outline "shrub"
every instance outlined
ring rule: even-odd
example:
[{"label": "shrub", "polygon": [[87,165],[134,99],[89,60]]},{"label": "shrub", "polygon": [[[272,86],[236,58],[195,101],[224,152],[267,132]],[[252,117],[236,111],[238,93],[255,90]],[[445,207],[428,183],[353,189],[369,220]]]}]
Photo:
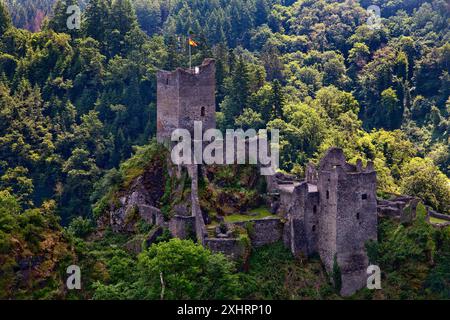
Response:
[{"label": "shrub", "polygon": [[92,220],[87,218],[79,217],[75,217],[70,223],[67,229],[68,231],[69,232],[77,237],[83,238],[90,234],[90,233],[94,231],[94,226]]}]

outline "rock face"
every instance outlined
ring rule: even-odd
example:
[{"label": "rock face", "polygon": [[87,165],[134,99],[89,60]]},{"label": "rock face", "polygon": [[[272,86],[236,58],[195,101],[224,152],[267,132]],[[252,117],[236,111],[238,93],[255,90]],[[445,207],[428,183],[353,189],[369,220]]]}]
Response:
[{"label": "rock face", "polygon": [[[136,233],[136,222],[143,221],[148,224],[160,226],[164,226],[164,217],[160,209],[162,200],[165,193],[165,188],[166,184],[172,175],[176,175],[173,168],[164,154],[165,150],[161,145],[145,155],[147,163],[144,164],[144,168],[137,168],[143,172],[135,178],[116,186],[119,191],[113,193],[108,201],[108,209],[99,221],[100,230],[109,227],[115,232],[122,233]],[[138,169],[132,167],[131,171],[134,172]]]},{"label": "rock face", "polygon": [[135,231],[135,223],[139,218],[150,224],[161,225],[164,223],[164,218],[160,210],[155,207],[162,195],[160,186],[155,189],[149,189],[145,184],[146,179],[159,178],[148,174],[137,178],[135,182],[131,185],[130,191],[119,198],[119,205],[111,210],[109,224],[114,232],[128,232],[130,233]]}]

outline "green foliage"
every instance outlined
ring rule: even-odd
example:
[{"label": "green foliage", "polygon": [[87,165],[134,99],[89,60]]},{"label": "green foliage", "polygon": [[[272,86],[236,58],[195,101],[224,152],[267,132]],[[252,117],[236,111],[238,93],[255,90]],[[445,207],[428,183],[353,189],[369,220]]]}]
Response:
[{"label": "green foliage", "polygon": [[[114,258],[110,262],[109,271],[112,277],[112,284],[106,285],[99,283],[95,285],[94,299],[112,299],[116,297],[132,299],[228,299],[235,298],[238,286],[237,277],[233,274],[234,265],[221,254],[213,254],[208,250],[190,241],[183,241],[176,238],[167,242],[162,242],[151,247],[139,256],[136,268],[133,267],[133,261]],[[134,283],[126,283],[126,274],[130,274],[130,269],[135,269],[136,279]]]},{"label": "green foliage", "polygon": [[[150,141],[156,134],[156,70],[186,67],[189,59],[186,35],[191,31],[200,45],[192,51],[193,64],[199,64],[206,57],[216,58],[217,122],[220,128],[276,128],[281,130],[280,149],[281,170],[302,175],[304,165],[310,161],[316,162],[330,146],[341,147],[352,163],[361,158],[364,164],[372,160],[377,171],[379,194],[406,193],[420,197],[426,204],[443,213],[449,213],[450,56],[448,8],[442,0],[412,1],[375,1],[383,10],[382,28],[372,30],[367,24],[366,2],[255,0],[249,1],[151,0],[91,0],[87,2],[70,0],[0,0],[0,248],[1,262],[0,298],[61,298],[60,283],[64,271],[59,262],[72,259],[64,237],[73,240],[77,256],[87,270],[89,286],[79,295],[70,292],[68,298],[160,298],[161,293],[159,268],[165,268],[166,298],[281,298],[334,297],[328,281],[321,275],[317,261],[300,268],[289,254],[278,247],[260,249],[251,257],[249,274],[241,275],[246,286],[239,295],[235,290],[235,275],[228,261],[188,245],[183,251],[175,241],[160,245],[143,254],[138,263],[121,251],[110,247],[125,244],[130,239],[106,232],[102,239],[91,242],[81,241],[93,230],[88,217],[100,218],[118,199],[118,194],[130,187],[135,179],[147,172],[163,172],[149,179],[161,184],[161,208],[168,219],[173,205],[184,200],[189,187],[183,187],[183,195],[173,200],[179,181],[166,177],[167,150]],[[448,298],[448,238],[445,230],[434,230],[424,222],[424,207],[419,206],[419,218],[411,225],[399,225],[391,221],[382,221],[380,228],[380,242],[367,244],[370,260],[382,264],[388,285],[384,296],[370,295],[379,298]],[[247,167],[211,169],[200,186],[202,208],[221,214],[247,212],[260,205],[261,183]],[[15,271],[26,250],[44,261],[44,289],[38,282],[24,285],[23,270]],[[67,30],[65,6],[79,2],[83,10],[82,30]],[[188,267],[189,274],[164,264],[158,256],[168,259],[170,250],[176,251],[179,267]],[[64,224],[71,223],[64,234],[54,213],[59,214]],[[135,278],[127,278],[126,269],[137,270]],[[144,232],[151,226],[138,224],[139,231]],[[194,292],[198,284],[204,285],[206,289]],[[35,32],[13,28],[11,23]],[[187,265],[182,265],[181,258],[188,257]],[[263,259],[274,263],[263,267]],[[55,248],[41,248],[54,242]],[[169,240],[167,232],[159,241]]]},{"label": "green foliage", "polygon": [[142,292],[146,298],[159,298],[161,291],[161,286],[160,275],[162,274],[163,280],[165,284],[165,299],[200,299],[204,298],[213,299],[220,299],[233,298],[237,287],[236,277],[232,275],[233,265],[229,262],[222,255],[212,254],[206,249],[189,241],[183,241],[175,239],[168,242],[162,243],[150,248],[148,252],[142,254],[139,258],[138,267],[141,273],[140,283],[146,288]]},{"label": "green foliage", "polygon": [[[62,285],[64,280],[63,275],[59,271],[60,267],[64,265],[67,260],[73,259],[73,253],[67,240],[63,235],[59,220],[55,214],[55,202],[45,202],[40,208],[24,210],[19,206],[19,200],[7,191],[0,191],[0,262],[0,272],[2,276],[0,280],[0,299],[55,299],[63,296]],[[35,257],[32,261],[30,257]],[[29,267],[33,263],[33,268]]]},{"label": "green foliage", "polygon": [[70,223],[68,228],[68,232],[69,232],[75,236],[81,238],[83,238],[88,235],[95,230],[92,222],[92,220],[81,217],[75,217]]},{"label": "green foliage", "polygon": [[0,34],[1,34],[5,33],[7,29],[11,26],[11,18],[8,11],[3,2],[0,2]]},{"label": "green foliage", "polygon": [[249,128],[250,129],[258,130],[263,128],[264,124],[261,114],[251,109],[247,108],[245,109],[244,109],[241,115],[236,118],[235,122],[235,126],[242,129],[246,132]]},{"label": "green foliage", "polygon": [[265,300],[274,299],[322,299],[337,298],[328,282],[327,276],[323,271],[321,264],[315,259],[311,259],[307,264],[293,258],[291,252],[281,242],[274,244],[252,250],[248,266],[249,272],[240,274],[241,291],[239,297],[247,299]]},{"label": "green foliage", "polygon": [[448,178],[443,174],[439,170],[429,159],[413,158],[404,168],[402,183],[402,191],[408,194],[415,195],[421,198],[428,204],[432,206],[436,209],[444,213],[450,213],[450,183]]}]

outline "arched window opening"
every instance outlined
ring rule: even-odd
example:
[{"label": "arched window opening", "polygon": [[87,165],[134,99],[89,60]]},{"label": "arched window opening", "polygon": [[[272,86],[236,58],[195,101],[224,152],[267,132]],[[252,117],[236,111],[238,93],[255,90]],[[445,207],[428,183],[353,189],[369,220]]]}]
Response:
[{"label": "arched window opening", "polygon": [[202,107],[201,110],[201,117],[205,117],[206,113],[206,111],[205,107]]}]

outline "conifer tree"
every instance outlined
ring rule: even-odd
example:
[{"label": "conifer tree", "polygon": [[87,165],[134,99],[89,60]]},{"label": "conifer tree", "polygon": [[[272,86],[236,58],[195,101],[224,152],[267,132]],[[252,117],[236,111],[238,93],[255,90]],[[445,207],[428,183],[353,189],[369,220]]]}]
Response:
[{"label": "conifer tree", "polygon": [[9,13],[7,9],[5,3],[4,5],[2,1],[0,1],[0,35],[4,34],[6,31],[11,25],[11,18]]}]

